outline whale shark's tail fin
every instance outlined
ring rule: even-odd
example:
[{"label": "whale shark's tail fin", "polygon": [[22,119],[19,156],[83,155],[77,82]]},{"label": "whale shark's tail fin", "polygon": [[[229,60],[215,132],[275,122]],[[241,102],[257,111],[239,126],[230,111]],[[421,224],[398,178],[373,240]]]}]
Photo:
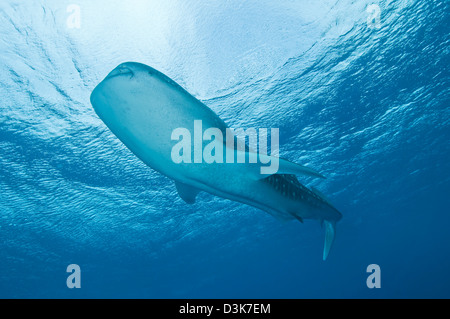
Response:
[{"label": "whale shark's tail fin", "polygon": [[325,261],[327,258],[335,238],[336,228],[336,223],[337,222],[333,221],[324,220],[323,223],[325,226],[325,240],[323,254],[323,260]]}]

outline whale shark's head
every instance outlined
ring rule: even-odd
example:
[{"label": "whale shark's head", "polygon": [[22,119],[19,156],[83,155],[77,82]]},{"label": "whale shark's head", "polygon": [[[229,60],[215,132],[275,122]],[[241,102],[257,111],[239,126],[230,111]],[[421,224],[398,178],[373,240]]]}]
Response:
[{"label": "whale shark's head", "polygon": [[151,120],[153,117],[151,111],[160,108],[161,102],[169,98],[173,94],[170,90],[179,86],[168,77],[151,67],[144,64],[133,62],[127,62],[121,64],[109,73],[102,82],[98,84],[91,94],[90,99],[92,105],[95,111],[107,126],[117,135],[124,131],[123,128],[136,128],[136,123],[142,122],[144,119]]},{"label": "whale shark's head", "polygon": [[154,79],[154,75],[157,71],[146,65],[133,62],[128,62],[121,64],[109,73],[102,82],[98,84],[91,94],[90,99],[92,105],[97,113],[103,121],[108,122],[113,115],[124,117],[124,113],[131,111],[129,101],[131,96],[137,98],[145,94],[144,87],[151,86]]},{"label": "whale shark's head", "polygon": [[137,94],[141,89],[142,83],[144,83],[151,78],[146,73],[147,66],[137,63],[122,63],[108,74],[104,80],[97,85],[91,94],[91,103],[99,117],[107,124],[112,120],[112,117],[116,116],[124,118],[126,110],[129,106],[128,102],[133,93]]}]

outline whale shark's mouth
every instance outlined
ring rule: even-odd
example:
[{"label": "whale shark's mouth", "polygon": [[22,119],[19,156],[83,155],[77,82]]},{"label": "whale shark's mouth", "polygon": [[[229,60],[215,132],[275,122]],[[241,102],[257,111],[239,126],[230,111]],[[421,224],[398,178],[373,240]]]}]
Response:
[{"label": "whale shark's mouth", "polygon": [[130,76],[131,79],[134,75],[134,72],[129,68],[125,66],[119,66],[108,74],[105,79],[110,79],[114,77],[121,76]]}]

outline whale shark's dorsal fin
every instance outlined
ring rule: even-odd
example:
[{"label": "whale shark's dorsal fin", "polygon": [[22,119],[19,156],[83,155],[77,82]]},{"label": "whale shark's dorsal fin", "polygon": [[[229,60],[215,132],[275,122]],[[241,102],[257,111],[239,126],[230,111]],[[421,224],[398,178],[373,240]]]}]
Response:
[{"label": "whale shark's dorsal fin", "polygon": [[180,182],[175,182],[176,187],[179,195],[186,203],[191,204],[195,203],[195,199],[197,195],[200,191],[198,189]]}]

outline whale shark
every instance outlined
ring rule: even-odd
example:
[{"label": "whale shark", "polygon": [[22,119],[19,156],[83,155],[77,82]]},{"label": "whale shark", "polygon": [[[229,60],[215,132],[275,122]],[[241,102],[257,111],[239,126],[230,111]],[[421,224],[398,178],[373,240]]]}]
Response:
[{"label": "whale shark", "polygon": [[[279,169],[270,174],[262,174],[257,163],[201,162],[175,162],[172,156],[174,144],[173,133],[178,127],[194,131],[196,121],[201,121],[203,128],[216,128],[224,132],[229,129],[228,125],[212,110],[167,76],[147,65],[135,62],[127,62],[119,65],[106,76],[92,91],[90,100],[95,112],[117,138],[133,153],[148,166],[173,180],[179,196],[188,204],[194,204],[198,192],[203,191],[227,199],[252,206],[264,211],[281,220],[297,220],[303,223],[305,219],[318,220],[325,229],[325,238],[322,258],[326,261],[335,238],[337,222],[341,219],[342,215],[321,192],[314,188],[309,188],[300,183],[297,176],[323,177],[320,173],[310,168],[292,162],[274,155],[260,154],[266,163],[270,160],[276,161]],[[242,152],[249,158],[255,151],[248,146],[235,152]]]}]

